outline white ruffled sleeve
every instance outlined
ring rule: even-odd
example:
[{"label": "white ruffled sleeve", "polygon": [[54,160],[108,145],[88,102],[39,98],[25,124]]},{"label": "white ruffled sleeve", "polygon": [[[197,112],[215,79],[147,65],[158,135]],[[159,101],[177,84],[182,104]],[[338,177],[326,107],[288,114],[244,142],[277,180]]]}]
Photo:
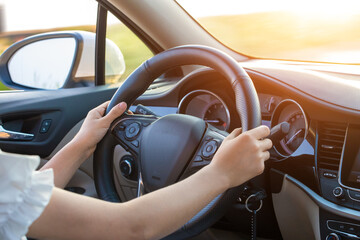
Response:
[{"label": "white ruffled sleeve", "polygon": [[29,227],[41,214],[49,202],[54,184],[53,181],[53,173],[52,168],[41,172],[35,171],[41,159],[37,156],[31,156],[5,153],[0,150],[0,239],[13,240],[20,240],[27,232]]}]

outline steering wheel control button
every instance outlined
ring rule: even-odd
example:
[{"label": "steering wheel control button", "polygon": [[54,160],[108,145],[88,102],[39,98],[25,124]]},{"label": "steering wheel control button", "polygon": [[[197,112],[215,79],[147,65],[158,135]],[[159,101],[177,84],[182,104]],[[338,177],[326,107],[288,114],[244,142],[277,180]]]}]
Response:
[{"label": "steering wheel control button", "polygon": [[139,141],[137,140],[135,140],[130,143],[135,147],[139,147]]},{"label": "steering wheel control button", "polygon": [[129,177],[133,171],[133,158],[131,156],[127,155],[120,160],[120,168],[121,174],[125,177]]},{"label": "steering wheel control button", "polygon": [[136,122],[134,122],[132,123],[126,127],[125,132],[125,138],[131,140],[129,139],[134,139],[139,133],[141,128],[140,124]]},{"label": "steering wheel control button", "polygon": [[207,141],[209,141],[213,139],[211,136],[206,136],[205,139]]},{"label": "steering wheel control button", "polygon": [[216,141],[215,140],[211,140],[211,141],[205,143],[205,145],[204,145],[201,153],[203,157],[207,159],[212,157],[217,150],[218,149],[218,145]]},{"label": "steering wheel control button", "polygon": [[191,165],[191,168],[200,168],[205,166],[209,164],[211,162],[209,161],[203,161],[205,160],[201,161],[196,161],[194,160]]},{"label": "steering wheel control button", "polygon": [[212,152],[214,148],[212,145],[208,145],[205,150],[207,152]]},{"label": "steering wheel control button", "polygon": [[195,157],[193,161],[195,162],[199,162],[203,161],[202,157],[198,155],[196,156]]},{"label": "steering wheel control button", "polygon": [[126,126],[122,124],[118,126],[117,129],[119,131],[124,131],[126,127]]},{"label": "steering wheel control button", "polygon": [[39,132],[42,133],[47,133],[51,125],[52,120],[50,119],[46,119],[42,121]]},{"label": "steering wheel control button", "polygon": [[333,189],[333,194],[336,198],[341,199],[343,199],[345,197],[345,193],[343,189],[344,188],[338,187],[337,187]]},{"label": "steering wheel control button", "polygon": [[142,122],[142,124],[145,128],[146,127],[150,125],[150,122]]}]

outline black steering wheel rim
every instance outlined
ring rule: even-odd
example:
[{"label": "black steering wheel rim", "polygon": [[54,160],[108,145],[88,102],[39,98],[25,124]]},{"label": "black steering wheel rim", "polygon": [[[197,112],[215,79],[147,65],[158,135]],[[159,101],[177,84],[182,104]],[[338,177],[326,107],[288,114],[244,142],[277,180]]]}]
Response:
[{"label": "black steering wheel rim", "polygon": [[[106,112],[107,113],[120,102],[125,101],[129,107],[140,95],[144,93],[149,86],[155,79],[168,70],[175,67],[185,65],[202,65],[212,68],[220,73],[230,82],[235,94],[236,108],[239,114],[242,124],[243,132],[261,125],[261,116],[260,107],[256,91],[251,79],[243,68],[230,56],[216,49],[204,46],[188,45],[170,49],[161,53],[146,61],[135,70],[117,91],[112,98]],[[95,184],[99,197],[104,200],[114,202],[120,202],[114,183],[112,156],[112,152],[108,146],[113,146],[117,143],[108,133],[100,143],[99,143],[94,155],[94,176]],[[182,228],[173,234],[167,237],[167,239],[183,239],[195,235],[204,230],[218,219],[224,214],[225,205],[230,203],[235,200],[238,190],[237,188],[229,190],[223,194],[219,195],[220,200],[215,204],[209,204],[205,209],[206,214],[198,214]]]}]

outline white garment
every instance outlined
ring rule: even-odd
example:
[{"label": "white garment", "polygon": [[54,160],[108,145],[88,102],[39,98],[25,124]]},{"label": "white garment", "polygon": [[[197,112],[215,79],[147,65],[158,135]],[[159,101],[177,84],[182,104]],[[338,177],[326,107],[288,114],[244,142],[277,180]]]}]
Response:
[{"label": "white garment", "polygon": [[23,237],[27,232],[29,227],[41,214],[49,202],[54,185],[53,180],[53,173],[52,168],[41,172],[35,171],[40,161],[40,157],[5,153],[0,150],[0,240],[16,240],[23,239]]}]

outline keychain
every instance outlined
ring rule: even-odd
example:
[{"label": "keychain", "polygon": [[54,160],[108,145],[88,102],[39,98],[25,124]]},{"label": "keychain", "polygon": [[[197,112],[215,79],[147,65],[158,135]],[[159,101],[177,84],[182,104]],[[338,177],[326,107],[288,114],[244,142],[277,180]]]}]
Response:
[{"label": "keychain", "polygon": [[246,199],[245,204],[246,209],[251,213],[252,213],[251,220],[251,240],[256,240],[256,231],[257,233],[256,224],[256,220],[257,222],[256,216],[257,212],[261,210],[263,203],[263,202],[260,198],[260,204],[258,208],[254,210],[250,209],[248,205],[249,205],[249,200],[252,198],[257,198],[257,193],[251,195]]}]

